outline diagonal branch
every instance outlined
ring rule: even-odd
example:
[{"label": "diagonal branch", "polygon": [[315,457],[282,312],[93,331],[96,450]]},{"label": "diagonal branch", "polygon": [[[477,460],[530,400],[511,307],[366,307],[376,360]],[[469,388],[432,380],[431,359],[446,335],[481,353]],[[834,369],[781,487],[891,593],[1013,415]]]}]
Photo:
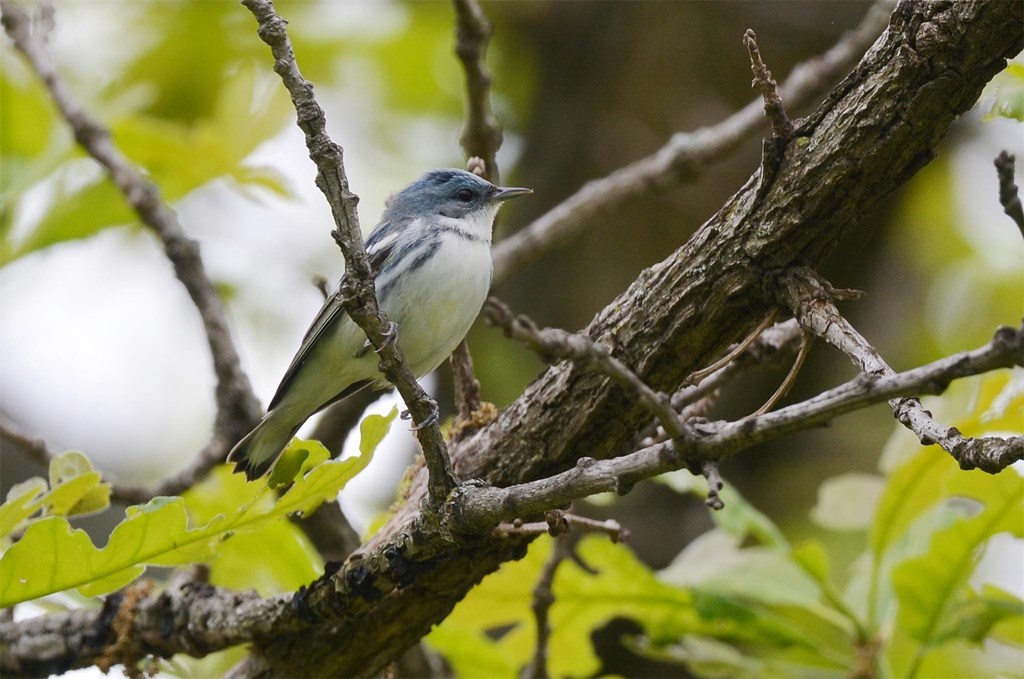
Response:
[{"label": "diagonal branch", "polygon": [[[832,301],[835,291],[813,271],[797,267],[782,276],[780,282],[780,300],[790,305],[801,324],[810,331],[821,337],[848,356],[865,374],[874,378],[892,376],[896,373],[882,358],[878,352],[839,312]],[[1024,458],[1024,437],[1012,437],[1004,439],[998,437],[968,438],[954,427],[947,427],[935,421],[917,398],[894,398],[889,404],[898,420],[917,435],[923,445],[938,444],[958,461],[963,470],[978,468],[989,473],[997,473],[1011,464]],[[1024,349],[1018,349],[1010,365],[1024,365]]]},{"label": "diagonal branch", "polygon": [[324,194],[331,208],[336,228],[332,233],[345,259],[346,272],[338,294],[346,311],[364,332],[380,357],[380,370],[398,390],[417,425],[415,429],[430,475],[430,500],[436,507],[455,486],[446,445],[437,424],[437,406],[420,386],[406,363],[394,333],[394,329],[377,304],[374,282],[361,234],[356,206],[359,199],[350,190],[344,167],[341,147],[332,141],[326,131],[326,115],[313,96],[313,85],[301,76],[287,32],[285,20],[278,16],[271,0],[243,0],[242,4],[251,11],[258,23],[258,36],[270,47],[274,57],[274,70],[282,79],[296,109],[298,126],[303,130],[310,157],[317,167],[316,184]]}]

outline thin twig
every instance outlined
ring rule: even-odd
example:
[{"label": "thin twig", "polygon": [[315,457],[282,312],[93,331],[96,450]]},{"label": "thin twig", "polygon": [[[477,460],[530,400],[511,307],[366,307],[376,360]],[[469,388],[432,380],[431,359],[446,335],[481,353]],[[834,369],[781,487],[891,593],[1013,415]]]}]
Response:
[{"label": "thin twig", "polygon": [[1014,180],[1015,168],[1015,156],[1003,150],[994,161],[999,181],[999,198],[1005,212],[1017,225],[1024,236],[1024,208],[1018,194],[1018,188]]},{"label": "thin twig", "polygon": [[789,372],[774,394],[758,409],[752,414],[757,415],[761,415],[771,410],[780,400],[786,396],[794,383],[802,367],[809,352],[812,336],[805,332],[801,334],[801,340],[798,352]]},{"label": "thin twig", "polygon": [[640,379],[631,369],[610,354],[608,349],[577,333],[572,333],[556,328],[539,329],[527,316],[513,314],[510,308],[493,295],[485,302],[484,313],[489,323],[502,328],[508,336],[522,342],[543,358],[550,362],[556,359],[569,359],[590,366],[609,376],[621,386],[635,392],[641,401],[659,421],[669,435],[674,438],[683,435],[684,425],[678,414],[672,407],[671,400],[666,394],[654,390]]},{"label": "thin twig", "polygon": [[274,70],[282,79],[296,109],[298,126],[304,131],[309,155],[317,167],[317,185],[324,194],[331,208],[335,224],[332,234],[345,259],[346,270],[338,296],[348,314],[362,329],[380,357],[380,368],[385,376],[398,390],[417,425],[415,429],[429,472],[429,504],[437,507],[456,485],[446,446],[437,423],[437,406],[420,386],[405,361],[398,342],[393,340],[393,328],[377,304],[373,279],[359,228],[356,206],[358,199],[350,190],[344,168],[341,147],[331,140],[326,131],[326,116],[313,95],[313,86],[301,76],[286,29],[286,22],[276,14],[271,0],[243,0],[243,4],[257,19],[259,37],[270,47],[274,57]]},{"label": "thin twig", "polygon": [[501,523],[494,529],[492,534],[496,537],[507,537],[521,535],[536,535],[547,534],[555,536],[565,533],[567,529],[574,528],[582,532],[589,532],[606,534],[613,542],[626,542],[629,538],[631,532],[614,519],[598,520],[559,510],[550,510],[545,513],[546,520],[542,522],[525,522],[520,519]]},{"label": "thin twig", "polygon": [[[896,374],[875,349],[839,312],[832,301],[834,294],[850,292],[835,290],[810,269],[794,268],[781,277],[779,288],[780,301],[789,304],[801,325],[841,351],[871,379],[892,376]],[[946,427],[935,421],[918,399],[911,394],[899,394],[904,398],[894,398],[889,404],[898,420],[917,435],[923,445],[938,444],[958,461],[962,469],[981,469],[989,473],[997,473],[1009,465],[1024,458],[1024,437],[1012,437],[1008,439],[989,437],[973,439],[966,437],[954,427]],[[1024,350],[1018,348],[1015,354],[1011,353],[1009,362],[999,367],[1022,365]],[[1013,329],[1003,328],[996,336],[996,342],[1005,331],[1007,338],[1012,337]]]},{"label": "thin twig", "polygon": [[466,120],[460,140],[467,157],[478,157],[482,159],[486,168],[485,178],[495,184],[499,184],[500,174],[496,159],[496,154],[503,141],[500,124],[490,104],[491,75],[486,65],[487,48],[492,34],[492,27],[476,0],[454,0],[453,4],[456,11],[456,33],[455,52],[463,66],[466,90]]},{"label": "thin twig", "polygon": [[[621,386],[636,393],[640,401],[658,421],[670,439],[681,439],[685,432],[685,422],[673,406],[671,398],[666,394],[653,389],[637,376],[635,372],[610,354],[608,349],[579,333],[572,333],[556,328],[538,329],[531,319],[523,315],[514,315],[508,307],[495,297],[490,297],[485,304],[484,311],[488,321],[503,328],[507,335],[524,343],[544,359],[551,362],[555,359],[568,359],[594,368],[610,377]],[[719,510],[723,506],[717,492],[720,486],[716,488],[714,478],[706,476],[709,484],[708,505]],[[773,313],[758,330],[759,332],[773,317]],[[750,339],[744,344],[745,348],[754,339]],[[713,471],[717,479],[717,467]],[[710,469],[703,468],[702,473]]]},{"label": "thin twig", "polygon": [[[498,284],[542,255],[572,240],[600,215],[641,196],[675,187],[696,177],[703,168],[724,158],[760,129],[763,115],[762,100],[758,98],[736,113],[715,126],[675,135],[660,149],[653,154],[615,171],[605,177],[588,182],[575,193],[524,228],[497,244],[494,251],[494,283]],[[886,26],[891,9],[887,2],[876,2],[856,28],[846,34],[828,51],[797,66],[777,90],[792,108],[804,106],[824,91],[834,81],[847,73]]]},{"label": "thin twig", "polygon": [[[799,346],[805,333],[794,318],[755,333],[749,336],[757,339],[750,342],[742,352],[730,351],[731,360],[715,362],[721,366],[695,385],[686,386],[672,395],[672,405],[684,421],[696,417],[706,418],[716,403],[722,388],[734,380],[739,374],[754,367],[783,366],[791,356],[795,356],[799,351]],[[637,448],[644,447],[666,440],[666,435],[654,424],[640,431],[635,439]]]},{"label": "thin twig", "polygon": [[[260,405],[243,370],[231,336],[223,304],[213,283],[207,276],[197,243],[186,234],[175,214],[163,201],[157,188],[121,152],[113,142],[108,130],[92,117],[78,101],[56,71],[45,45],[46,27],[53,24],[52,13],[44,12],[39,33],[33,34],[30,18],[21,7],[9,0],[1,0],[2,22],[7,33],[44,84],[80,146],[107,171],[108,176],[144,224],[159,238],[179,280],[186,289],[202,320],[217,380],[215,395],[217,410],[213,437],[203,452],[182,475],[192,482],[201,477],[226,454],[229,447],[258,421],[261,415]],[[155,492],[142,490],[146,500]]]},{"label": "thin twig", "polygon": [[[709,373],[705,370],[699,372],[705,375],[694,385],[686,386],[674,394],[672,400],[674,408],[679,411],[709,396],[729,382],[741,371],[751,367],[767,364],[779,364],[795,352],[803,333],[795,318],[751,334],[757,338],[748,344],[743,352],[729,351],[733,359],[727,362],[717,361],[718,369]],[[687,384],[693,380],[692,374],[687,380]]]},{"label": "thin twig", "polygon": [[747,350],[751,345],[774,321],[777,315],[777,310],[771,310],[757,327],[741,342],[720,359],[708,366],[691,374],[684,382],[684,386],[699,384],[707,377],[720,370],[732,362]]},{"label": "thin twig", "polygon": [[[487,48],[493,31],[490,23],[476,0],[453,0],[456,17],[455,52],[462,66],[465,83],[465,121],[460,140],[461,145],[468,159],[467,169],[497,185],[500,181],[500,170],[495,156],[503,141],[501,127],[491,105],[490,96],[492,77],[486,65]],[[451,359],[457,416],[451,431],[451,441],[457,441],[478,426],[482,419],[473,415],[480,412],[483,404],[480,394],[480,384],[474,374],[472,357],[465,338],[453,353]]]},{"label": "thin twig", "polygon": [[539,575],[533,593],[532,610],[536,624],[535,651],[529,663],[520,675],[522,679],[546,679],[549,675],[547,669],[548,646],[551,630],[549,619],[549,611],[555,600],[553,589],[554,578],[559,565],[573,552],[573,543],[568,539],[564,537],[554,539],[550,555]]}]

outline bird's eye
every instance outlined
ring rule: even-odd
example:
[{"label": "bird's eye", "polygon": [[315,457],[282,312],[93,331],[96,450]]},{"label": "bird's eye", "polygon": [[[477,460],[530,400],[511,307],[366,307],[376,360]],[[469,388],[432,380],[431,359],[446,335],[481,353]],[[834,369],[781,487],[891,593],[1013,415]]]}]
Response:
[{"label": "bird's eye", "polygon": [[473,193],[470,189],[464,188],[459,190],[455,194],[455,198],[462,202],[466,203],[470,202],[474,198]]}]

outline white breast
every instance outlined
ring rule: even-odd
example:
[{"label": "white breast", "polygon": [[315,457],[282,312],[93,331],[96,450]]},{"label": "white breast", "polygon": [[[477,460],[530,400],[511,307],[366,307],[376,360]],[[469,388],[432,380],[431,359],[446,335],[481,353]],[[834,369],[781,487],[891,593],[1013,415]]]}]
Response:
[{"label": "white breast", "polygon": [[441,244],[430,260],[414,271],[401,277],[382,305],[389,318],[398,323],[400,344],[412,371],[419,377],[429,373],[448,357],[465,335],[478,315],[490,287],[492,265],[489,241],[469,240],[451,232],[441,232]]}]

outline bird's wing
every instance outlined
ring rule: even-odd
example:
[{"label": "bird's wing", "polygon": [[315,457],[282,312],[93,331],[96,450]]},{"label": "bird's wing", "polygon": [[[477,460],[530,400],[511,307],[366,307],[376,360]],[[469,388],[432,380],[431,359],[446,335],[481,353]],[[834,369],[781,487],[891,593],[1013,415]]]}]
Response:
[{"label": "bird's wing", "polygon": [[393,251],[400,235],[399,225],[394,222],[385,222],[378,225],[367,240],[366,249],[371,270],[375,278],[379,274],[385,262]]},{"label": "bird's wing", "polygon": [[283,377],[273,398],[268,407],[268,411],[273,410],[286,394],[300,368],[315,344],[332,324],[338,321],[345,312],[338,295],[333,294],[327,299],[304,336],[298,351],[292,360]]},{"label": "bird's wing", "polygon": [[[299,349],[286,371],[268,407],[268,411],[273,409],[284,397],[309,353],[330,326],[339,321],[345,312],[338,295],[334,294],[327,299],[304,336]],[[374,230],[367,242],[367,252],[372,272],[376,276],[395,246],[399,233],[391,228],[391,223],[381,223]]]}]

